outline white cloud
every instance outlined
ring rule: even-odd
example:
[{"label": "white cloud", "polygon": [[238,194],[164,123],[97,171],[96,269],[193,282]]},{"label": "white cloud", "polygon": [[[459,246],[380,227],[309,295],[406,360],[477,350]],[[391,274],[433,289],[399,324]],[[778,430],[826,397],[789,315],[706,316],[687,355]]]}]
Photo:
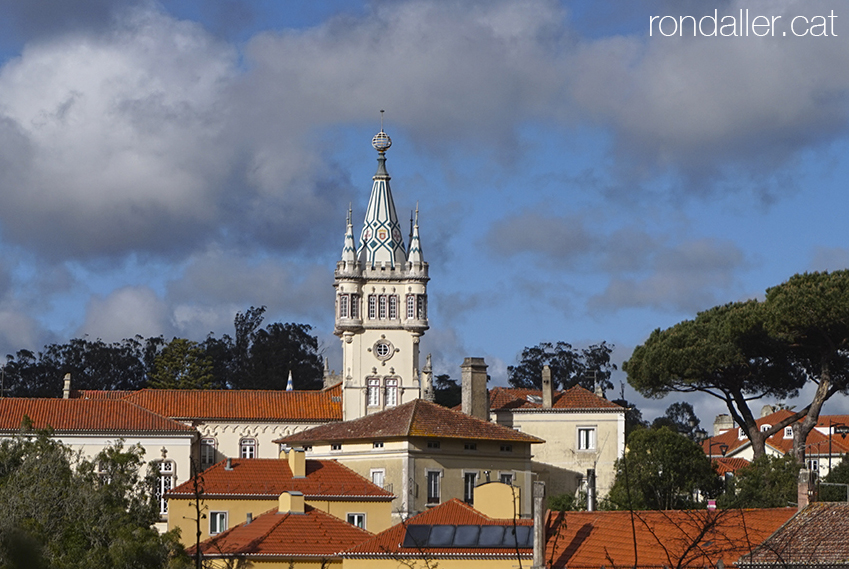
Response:
[{"label": "white cloud", "polygon": [[113,342],[139,335],[146,337],[164,336],[168,339],[174,334],[166,303],[156,295],[154,291],[146,287],[132,287],[128,286],[116,290],[104,297],[96,296],[92,297],[88,304],[85,322],[76,333],[77,338],[87,334],[94,339],[99,338],[106,342]]}]

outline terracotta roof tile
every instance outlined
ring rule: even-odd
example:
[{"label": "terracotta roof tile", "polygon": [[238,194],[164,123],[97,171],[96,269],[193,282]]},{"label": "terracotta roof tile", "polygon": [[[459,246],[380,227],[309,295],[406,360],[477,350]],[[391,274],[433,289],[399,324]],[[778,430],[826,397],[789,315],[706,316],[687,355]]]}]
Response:
[{"label": "terracotta roof tile", "polygon": [[[453,499],[411,518],[384,531],[345,552],[342,557],[374,557],[419,556],[424,554],[436,557],[461,554],[467,557],[473,554],[479,556],[515,556],[515,549],[507,551],[503,548],[427,548],[425,552],[422,548],[408,548],[402,547],[407,526],[420,524],[427,525],[496,525],[513,527],[513,519],[494,519],[484,515],[458,499]],[[533,526],[532,520],[519,519],[514,522],[519,526]],[[522,553],[529,556],[533,553],[530,548],[521,548]]]},{"label": "terracotta roof tile", "polygon": [[740,559],[738,565],[748,567],[766,564],[782,567],[799,566],[836,566],[849,564],[849,519],[849,504],[820,502],[808,505],[756,548],[751,554]]},{"label": "terracotta roof tile", "polygon": [[121,390],[71,390],[69,394],[70,398],[75,399],[121,399],[133,393],[133,391]]},{"label": "terracotta roof tile", "polygon": [[24,414],[32,420],[34,428],[39,429],[50,427],[58,432],[108,432],[112,433],[129,432],[163,432],[191,433],[195,430],[183,424],[166,418],[124,400],[96,399],[55,399],[1,398],[0,403],[0,431],[18,431]]},{"label": "terracotta roof tile", "polygon": [[[496,387],[490,391],[490,410],[511,409],[521,409],[525,410],[542,409],[542,390]],[[624,411],[622,407],[597,395],[582,387],[577,385],[565,391],[555,391],[553,395],[552,409],[572,409],[576,410],[591,409],[606,409]]]},{"label": "terracotta roof tile", "polygon": [[314,422],[341,421],[342,413],[341,384],[327,389],[316,391],[246,390],[170,390],[144,389],[128,395],[125,399],[164,416],[182,419],[235,419],[298,422]]},{"label": "terracotta roof tile", "polygon": [[748,466],[750,463],[747,459],[739,458],[720,457],[712,459],[717,465],[716,470],[719,475],[723,476],[727,473],[734,473],[741,468]]},{"label": "terracotta roof tile", "polygon": [[[231,459],[231,470],[226,470],[226,460],[219,462],[202,473],[204,493],[210,497],[256,497],[275,498],[285,491],[300,491],[308,498],[320,497],[324,498],[343,497],[349,500],[354,499],[388,501],[394,498],[393,494],[381,488],[344,466],[332,460],[306,460],[306,478],[293,478],[287,459]],[[169,492],[168,498],[193,498],[191,478]]]},{"label": "terracotta roof tile", "polygon": [[[322,511],[306,505],[304,514],[280,513],[275,509],[257,517],[250,524],[242,523],[199,544],[206,557],[227,557],[237,555],[251,557],[318,557],[327,558],[338,557],[339,553],[371,537],[373,534],[350,524]],[[195,547],[188,548],[188,554],[194,554]]]},{"label": "terracotta roof tile", "polygon": [[[833,435],[830,441],[828,435],[814,429],[809,433],[806,443],[806,454],[810,456],[828,456],[830,443],[833,455],[849,453],[849,439],[845,439],[839,435]],[[707,439],[701,444],[707,455],[712,447],[714,457],[719,456],[719,445],[724,444],[728,446],[726,455],[732,454],[742,447],[750,444],[748,437],[739,438],[740,429],[736,427]],[[782,430],[767,439],[766,444],[781,454],[785,454],[791,451],[793,446],[793,438],[784,438],[784,432]],[[783,409],[756,420],[759,427],[766,425],[774,425],[793,414],[790,410]],[[820,418],[819,427],[828,427],[831,420],[833,424],[841,423],[838,419],[845,416],[825,416]]]},{"label": "terracotta roof tile", "polygon": [[292,444],[350,440],[368,440],[378,438],[393,438],[418,437],[468,439],[538,443],[544,440],[520,432],[461,413],[421,399],[417,399],[397,407],[354,420],[336,424],[318,426],[274,441]]},{"label": "terracotta roof tile", "polygon": [[720,558],[728,568],[742,555],[748,553],[791,517],[797,510],[790,508],[742,510],[643,511],[634,513],[634,531],[636,535],[637,553],[636,561],[631,515],[626,511],[612,511],[551,513],[548,518],[546,559],[546,566],[574,569],[597,569],[601,567],[627,567],[654,568],[679,566],[696,568],[715,567]]}]

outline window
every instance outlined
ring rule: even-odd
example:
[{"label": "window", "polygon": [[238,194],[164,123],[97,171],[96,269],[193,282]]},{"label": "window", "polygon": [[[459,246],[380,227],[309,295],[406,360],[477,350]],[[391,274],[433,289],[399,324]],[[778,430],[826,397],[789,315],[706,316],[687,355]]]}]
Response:
[{"label": "window", "polygon": [[765,432],[771,428],[771,425],[766,424],[762,424],[764,425],[761,425],[760,430],[761,432]]},{"label": "window", "polygon": [[362,529],[365,529],[365,513],[347,513],[347,519],[348,523]]},{"label": "window", "polygon": [[350,297],[351,298],[350,305],[350,317],[353,319],[359,319],[359,298],[360,298],[358,294],[351,294]]},{"label": "window", "polygon": [[410,294],[406,296],[407,312],[407,319],[415,319],[415,314],[416,306],[415,295]]},{"label": "window", "polygon": [[252,438],[245,438],[240,441],[240,457],[244,459],[252,459],[256,457],[256,440]]},{"label": "window", "polygon": [[389,407],[396,406],[398,398],[398,379],[385,379],[385,406]]},{"label": "window", "polygon": [[440,504],[440,471],[426,471],[427,481],[427,504]]},{"label": "window", "polygon": [[513,449],[512,444],[503,444],[501,445],[500,446],[500,451],[503,452],[513,452]]},{"label": "window", "polygon": [[215,463],[215,438],[205,438],[201,440],[200,452],[201,468],[205,469],[211,466]]},{"label": "window", "polygon": [[595,450],[595,427],[579,427],[577,431],[578,435],[578,450]]},{"label": "window", "polygon": [[818,470],[818,459],[806,459],[806,463],[807,469],[817,473]]},{"label": "window", "polygon": [[157,485],[155,492],[155,497],[159,505],[159,511],[160,515],[167,515],[168,511],[168,505],[165,495],[173,486],[175,471],[174,463],[171,461],[159,461]]},{"label": "window", "polygon": [[423,320],[427,319],[426,312],[426,295],[417,295],[417,303],[418,313],[417,315],[418,319]]},{"label": "window", "polygon": [[471,506],[474,502],[474,490],[476,482],[477,474],[476,472],[464,472],[464,501]]},{"label": "window", "polygon": [[339,318],[349,318],[349,300],[348,295],[342,293],[339,297]]},{"label": "window", "polygon": [[378,310],[378,316],[380,320],[385,320],[387,315],[387,295],[379,295]]},{"label": "window", "polygon": [[472,442],[466,442],[468,443],[464,443],[464,450],[477,450],[477,446],[476,443]]},{"label": "window", "polygon": [[372,320],[376,319],[376,301],[377,303],[376,295],[368,295],[368,318]]},{"label": "window", "polygon": [[373,448],[377,449],[380,448],[384,448],[384,442],[382,441],[377,441],[373,442]]},{"label": "window", "polygon": [[380,379],[376,378],[369,378],[367,381],[367,403],[369,407],[378,407],[380,404]]},{"label": "window", "polygon": [[341,451],[342,449],[342,445],[339,443],[333,443],[335,444],[331,444],[330,447],[331,451]]},{"label": "window", "polygon": [[441,446],[440,441],[428,441],[427,444],[427,448],[433,449],[437,449],[441,448]]},{"label": "window", "polygon": [[388,299],[389,319],[394,320],[398,320],[398,299],[397,295],[390,295]]},{"label": "window", "polygon": [[784,438],[787,439],[792,439],[793,437],[793,431],[791,426],[788,426],[784,428]]},{"label": "window", "polygon": [[209,514],[210,525],[209,534],[214,535],[226,531],[227,527],[227,511],[214,511]]},{"label": "window", "polygon": [[384,488],[385,478],[385,469],[371,469],[371,477],[373,484],[381,488]]},{"label": "window", "polygon": [[513,474],[511,473],[500,473],[500,482],[507,485],[512,485],[513,481]]}]

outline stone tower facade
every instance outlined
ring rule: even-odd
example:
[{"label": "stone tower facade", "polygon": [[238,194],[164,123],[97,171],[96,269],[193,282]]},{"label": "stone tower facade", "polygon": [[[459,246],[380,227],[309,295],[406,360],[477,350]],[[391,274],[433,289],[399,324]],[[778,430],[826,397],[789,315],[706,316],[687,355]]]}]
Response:
[{"label": "stone tower facade", "polygon": [[407,250],[400,228],[390,187],[385,154],[391,145],[391,141],[382,128],[371,143],[378,152],[378,171],[373,177],[373,185],[360,237],[359,247],[355,248],[351,215],[349,211],[342,255],[335,272],[336,309],[334,334],[341,338],[343,353],[342,381],[343,385],[343,420],[355,419],[421,397],[422,385],[419,363],[419,340],[428,328],[427,299],[428,265],[423,259],[418,230],[418,210],[411,228]]}]

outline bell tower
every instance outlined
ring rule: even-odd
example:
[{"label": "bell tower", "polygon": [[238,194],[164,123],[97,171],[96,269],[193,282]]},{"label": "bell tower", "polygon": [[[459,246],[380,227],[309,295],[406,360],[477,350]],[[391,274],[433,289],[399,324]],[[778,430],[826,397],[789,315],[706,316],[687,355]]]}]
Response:
[{"label": "bell tower", "polygon": [[411,224],[408,250],[400,228],[390,187],[390,177],[386,169],[386,152],[391,146],[391,138],[382,129],[371,141],[378,154],[378,164],[360,237],[359,247],[355,248],[351,211],[349,210],[341,260],[337,263],[334,285],[336,292],[334,334],[340,337],[343,351],[342,383],[343,387],[343,420],[351,420],[420,398],[422,389],[419,365],[419,340],[428,328],[426,287],[428,279],[428,264],[423,260],[418,231],[418,208]]}]

